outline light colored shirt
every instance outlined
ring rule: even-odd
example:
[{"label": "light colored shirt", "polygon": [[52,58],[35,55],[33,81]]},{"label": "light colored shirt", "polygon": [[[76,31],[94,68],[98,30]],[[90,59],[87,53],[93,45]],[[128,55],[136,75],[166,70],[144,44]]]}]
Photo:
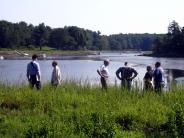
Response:
[{"label": "light colored shirt", "polygon": [[108,78],[109,76],[109,71],[107,67],[108,66],[102,65],[99,69],[100,72],[103,77]]},{"label": "light colored shirt", "polygon": [[61,80],[61,72],[59,67],[57,66],[55,66],[52,73],[51,80],[52,85],[56,85],[60,84]]},{"label": "light colored shirt", "polygon": [[36,75],[38,79],[38,81],[39,81],[41,77],[41,73],[39,63],[36,61],[35,60],[31,61],[29,64],[28,62],[27,69],[27,76],[29,79],[30,75]]}]

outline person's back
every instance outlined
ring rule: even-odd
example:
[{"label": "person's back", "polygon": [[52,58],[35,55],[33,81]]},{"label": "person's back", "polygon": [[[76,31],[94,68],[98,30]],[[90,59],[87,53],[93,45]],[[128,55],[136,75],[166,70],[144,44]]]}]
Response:
[{"label": "person's back", "polygon": [[164,72],[162,68],[161,67],[161,63],[160,62],[156,62],[155,65],[155,69],[153,74],[154,80],[154,87],[156,91],[161,91],[164,84],[164,78],[163,80],[164,74]]},{"label": "person's back", "polygon": [[27,75],[28,81],[29,81],[32,88],[34,87],[35,84],[36,86],[36,88],[39,89],[41,88],[41,76],[40,67],[38,63],[37,61],[36,63],[36,61],[38,57],[37,55],[33,55],[32,58],[32,60],[29,64],[28,62],[27,69]]},{"label": "person's back", "polygon": [[27,73],[30,75],[37,75],[39,71],[39,64],[35,61],[34,60],[32,61],[29,63],[28,62],[27,69]]},{"label": "person's back", "polygon": [[119,70],[120,70],[122,79],[124,79],[128,80],[132,77],[133,73],[137,72],[132,68],[130,67],[120,67]]},{"label": "person's back", "polygon": [[[136,70],[131,67],[128,67],[128,63],[126,62],[125,61],[125,66],[124,67],[120,67],[116,72],[116,74],[117,78],[121,80],[121,84],[123,87],[127,86],[129,90],[130,88],[131,90],[131,85],[132,81],[138,74]],[[119,76],[120,73],[121,76]]]},{"label": "person's back", "polygon": [[157,68],[155,68],[154,73],[154,81],[157,82],[162,82],[163,80],[163,69],[159,67]]}]

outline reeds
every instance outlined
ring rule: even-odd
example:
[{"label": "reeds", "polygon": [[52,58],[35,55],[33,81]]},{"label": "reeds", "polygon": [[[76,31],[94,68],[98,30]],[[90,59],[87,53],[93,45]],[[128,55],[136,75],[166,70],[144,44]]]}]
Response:
[{"label": "reeds", "polygon": [[112,137],[129,137],[133,138],[151,137],[184,137],[184,102],[183,104],[184,96],[184,86],[173,86],[170,92],[165,92],[158,94],[153,91],[142,92],[142,90],[135,88],[130,91],[126,89],[122,89],[118,86],[109,86],[108,91],[102,91],[99,85],[82,84],[78,85],[80,83],[73,81],[64,82],[56,88],[54,88],[48,84],[44,84],[41,90],[31,89],[26,85],[13,85],[9,86],[4,84],[0,84],[0,137],[77,137],[97,137],[101,138]]}]

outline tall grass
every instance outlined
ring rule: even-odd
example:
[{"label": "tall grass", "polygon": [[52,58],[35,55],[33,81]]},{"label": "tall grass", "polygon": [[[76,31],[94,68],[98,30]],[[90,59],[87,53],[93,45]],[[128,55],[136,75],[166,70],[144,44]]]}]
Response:
[{"label": "tall grass", "polygon": [[184,137],[184,102],[183,104],[184,96],[184,87],[175,87],[169,92],[157,94],[157,93],[150,91],[143,92],[137,89],[130,91],[113,86],[109,87],[107,92],[101,90],[100,86],[92,86],[88,84],[84,85],[78,85],[78,83],[71,81],[63,82],[62,85],[54,89],[49,84],[45,84],[41,90],[31,89],[27,85],[17,86],[8,86],[4,84],[0,84],[0,137],[64,137],[74,137],[78,138],[85,137],[97,137],[101,138],[114,137],[129,137],[133,138],[154,137]]}]

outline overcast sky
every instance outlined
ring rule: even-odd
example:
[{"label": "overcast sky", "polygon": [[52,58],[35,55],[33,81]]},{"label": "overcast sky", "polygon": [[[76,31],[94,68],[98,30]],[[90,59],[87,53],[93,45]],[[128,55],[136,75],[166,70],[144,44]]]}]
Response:
[{"label": "overcast sky", "polygon": [[103,34],[110,35],[108,34],[129,33],[166,33],[169,23],[174,20],[182,27],[184,26],[184,0],[0,0],[0,20],[6,20],[14,23],[17,22],[24,21],[28,23],[32,23],[33,25],[37,25],[42,22],[49,26],[53,28],[68,26],[76,26],[94,31],[99,31]]}]

